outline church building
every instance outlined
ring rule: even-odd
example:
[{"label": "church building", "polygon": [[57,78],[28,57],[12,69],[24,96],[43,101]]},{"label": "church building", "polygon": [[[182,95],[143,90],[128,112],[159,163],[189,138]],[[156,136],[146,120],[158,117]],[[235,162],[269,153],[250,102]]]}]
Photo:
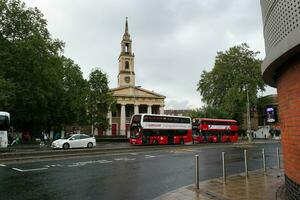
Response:
[{"label": "church building", "polygon": [[132,51],[132,41],[128,29],[128,22],[126,17],[125,28],[125,32],[122,39],[121,44],[121,52],[118,59],[119,63],[118,82],[118,87],[111,90],[113,94],[117,101],[116,110],[108,113],[108,117],[111,129],[107,131],[106,135],[117,136],[125,136],[129,137],[129,127],[131,118],[133,114],[143,113],[154,114],[164,114],[164,101],[166,97],[162,95],[149,90],[145,89],[140,86],[136,86],[135,81],[135,70],[134,59],[135,57]]}]

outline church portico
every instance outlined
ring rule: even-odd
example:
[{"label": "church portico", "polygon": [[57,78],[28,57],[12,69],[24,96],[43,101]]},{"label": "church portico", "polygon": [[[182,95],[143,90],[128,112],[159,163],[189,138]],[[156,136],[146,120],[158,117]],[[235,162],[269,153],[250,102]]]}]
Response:
[{"label": "church portico", "polygon": [[[106,135],[121,136],[128,136],[129,130],[129,126],[131,118],[133,114],[143,113],[154,114],[163,114],[164,106],[164,96],[156,96],[159,95],[149,91],[146,91],[150,93],[146,96],[139,97],[137,96],[131,96],[129,91],[126,97],[123,95],[118,96],[117,93],[123,93],[120,88],[115,88],[117,89],[112,89],[114,95],[117,99],[116,110],[115,112],[111,112],[108,114],[109,120],[111,124],[112,129],[110,133]],[[143,90],[144,93],[146,90],[139,88],[136,90]],[[140,93],[142,91],[135,91],[136,93]],[[150,95],[154,97],[149,96]]]},{"label": "church portico", "polygon": [[159,94],[145,89],[140,86],[135,86],[135,77],[134,54],[132,51],[132,41],[128,29],[128,23],[126,18],[125,28],[125,32],[122,39],[121,44],[121,52],[119,58],[119,66],[118,83],[118,87],[111,90],[113,94],[117,101],[116,104],[116,109],[114,112],[110,112],[107,116],[111,127],[109,131],[107,131],[107,135],[118,136],[125,136],[129,137],[129,126],[132,115],[140,113],[157,114],[164,114],[164,102],[165,96]]}]

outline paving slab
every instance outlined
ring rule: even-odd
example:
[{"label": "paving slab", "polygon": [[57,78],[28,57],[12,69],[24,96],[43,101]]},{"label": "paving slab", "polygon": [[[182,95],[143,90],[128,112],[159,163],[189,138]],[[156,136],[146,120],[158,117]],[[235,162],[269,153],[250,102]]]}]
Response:
[{"label": "paving slab", "polygon": [[212,179],[200,183],[199,189],[196,188],[194,184],[186,186],[170,192],[159,197],[154,200],[178,200],[176,199],[185,200],[241,200],[266,200],[285,199],[284,190],[284,174],[282,170],[276,169],[268,169],[266,174],[261,170],[249,172],[248,177],[243,174],[238,174],[227,177],[225,184],[222,178]]}]

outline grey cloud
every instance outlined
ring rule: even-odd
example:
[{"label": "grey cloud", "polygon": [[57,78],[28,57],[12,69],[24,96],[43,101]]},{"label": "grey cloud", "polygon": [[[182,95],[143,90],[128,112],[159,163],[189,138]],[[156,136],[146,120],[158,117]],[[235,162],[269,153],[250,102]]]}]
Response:
[{"label": "grey cloud", "polygon": [[133,50],[135,54],[136,80],[139,85],[167,96],[166,103],[168,107],[184,109],[191,106],[199,107],[203,104],[196,88],[202,70],[210,70],[213,66],[216,52],[225,50],[232,46],[245,42],[249,43],[251,48],[262,52],[261,58],[263,58],[264,46],[263,40],[261,18],[259,1],[247,0],[233,0],[229,1],[211,0],[153,0],[149,1],[133,0],[91,0],[87,1],[77,0],[46,0],[40,1],[24,0],[30,6],[37,6],[45,15],[48,20],[49,28],[54,37],[59,38],[66,42],[65,54],[79,64],[86,78],[93,67],[99,67],[109,75],[110,87],[116,87],[117,83],[118,63],[118,58],[120,51],[120,43],[124,30],[125,15],[129,17],[129,29],[133,42]]}]

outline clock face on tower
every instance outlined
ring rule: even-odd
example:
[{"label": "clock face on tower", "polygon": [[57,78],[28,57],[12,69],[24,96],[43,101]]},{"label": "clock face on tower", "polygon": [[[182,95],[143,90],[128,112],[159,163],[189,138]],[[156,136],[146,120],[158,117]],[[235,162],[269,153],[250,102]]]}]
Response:
[{"label": "clock face on tower", "polygon": [[127,75],[124,79],[126,83],[129,83],[130,81],[130,77],[128,76]]}]

